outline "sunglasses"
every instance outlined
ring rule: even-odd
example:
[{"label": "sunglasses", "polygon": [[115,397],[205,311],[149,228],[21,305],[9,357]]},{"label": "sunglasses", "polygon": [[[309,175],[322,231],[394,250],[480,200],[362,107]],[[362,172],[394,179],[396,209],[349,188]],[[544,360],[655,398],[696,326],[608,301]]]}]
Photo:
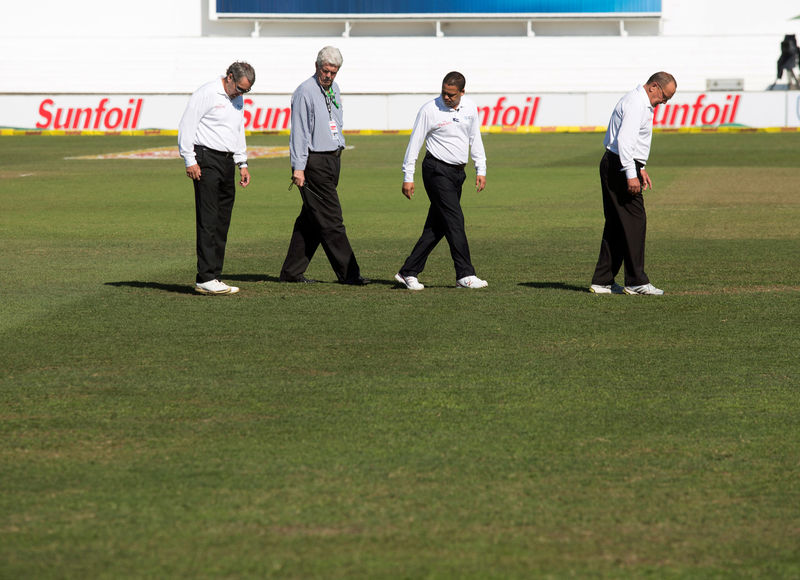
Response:
[{"label": "sunglasses", "polygon": [[246,89],[239,86],[235,82],[235,80],[232,75],[229,75],[230,77],[234,82],[235,89],[237,93],[241,94],[245,94],[249,92],[250,92],[251,88]]}]

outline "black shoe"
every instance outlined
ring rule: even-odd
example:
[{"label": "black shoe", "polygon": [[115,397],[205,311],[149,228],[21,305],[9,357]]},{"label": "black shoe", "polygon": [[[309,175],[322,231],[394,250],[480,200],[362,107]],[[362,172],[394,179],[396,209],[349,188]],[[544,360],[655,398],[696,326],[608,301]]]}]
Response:
[{"label": "black shoe", "polygon": [[293,280],[289,280],[281,279],[280,282],[289,283],[301,283],[310,284],[317,283],[318,281],[314,279],[309,279],[304,276],[303,277]]},{"label": "black shoe", "polygon": [[364,286],[370,284],[372,280],[362,277],[364,276],[359,276],[358,278],[350,280],[346,280],[340,281],[340,283],[348,285],[360,286]]}]

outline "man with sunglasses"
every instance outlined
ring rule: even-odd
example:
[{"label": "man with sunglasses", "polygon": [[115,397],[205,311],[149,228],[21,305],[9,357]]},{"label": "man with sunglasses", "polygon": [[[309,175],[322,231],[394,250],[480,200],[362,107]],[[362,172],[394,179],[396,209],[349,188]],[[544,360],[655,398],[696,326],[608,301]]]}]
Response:
[{"label": "man with sunglasses", "polygon": [[[652,135],[654,108],[669,101],[675,94],[677,86],[674,76],[664,71],[652,75],[645,84],[637,87],[621,98],[612,113],[604,140],[606,150],[600,164],[600,172],[605,223],[602,238],[600,252],[590,288],[591,292],[601,294],[662,295],[664,291],[651,284],[644,268],[646,217],[643,195],[644,190],[652,189],[652,182],[645,167],[649,154]],[[618,285],[614,279],[624,262],[625,287]]]},{"label": "man with sunglasses", "polygon": [[254,67],[245,62],[233,62],[224,75],[205,84],[192,94],[179,125],[178,141],[179,151],[185,163],[186,175],[193,180],[196,210],[196,236],[197,270],[195,289],[199,293],[216,295],[237,293],[240,289],[220,281],[224,258],[226,242],[235,198],[235,172],[237,165],[240,173],[239,186],[246,187],[250,181],[247,162],[242,95],[250,91],[255,81]]},{"label": "man with sunglasses", "polygon": [[290,188],[294,185],[298,187],[302,200],[302,208],[295,222],[286,257],[280,273],[280,281],[292,283],[310,283],[315,281],[305,277],[305,272],[318,247],[322,246],[339,283],[360,286],[368,284],[369,280],[361,276],[360,269],[346,233],[337,189],[341,164],[341,154],[345,147],[342,100],[338,85],[334,81],[343,61],[340,51],[331,45],[319,50],[315,64],[315,74],[300,84],[292,96],[291,105],[290,156],[292,172]]}]

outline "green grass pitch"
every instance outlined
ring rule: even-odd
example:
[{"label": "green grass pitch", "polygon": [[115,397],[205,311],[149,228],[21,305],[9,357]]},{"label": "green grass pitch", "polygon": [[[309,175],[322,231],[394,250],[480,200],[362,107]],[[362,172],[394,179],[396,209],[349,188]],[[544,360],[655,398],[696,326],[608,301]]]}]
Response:
[{"label": "green grass pitch", "polygon": [[[400,194],[405,136],[349,136],[339,193],[350,238],[370,287],[338,286],[321,249],[306,274],[323,282],[308,286],[279,284],[277,278],[300,202],[286,158],[252,160],[252,186],[238,189],[223,279],[242,288],[235,297],[194,295],[194,195],[179,160],[75,160],[68,157],[173,145],[173,137],[0,137],[0,578],[639,578],[799,577],[800,563],[800,134],[655,134],[649,166],[647,272],[664,297],[596,296],[587,292],[600,241],[602,213],[598,174],[602,134],[484,135],[489,171],[486,192],[475,193],[469,167],[463,201],[473,260],[488,289],[457,290],[447,244],[440,244],[420,278],[427,288],[417,294],[397,287],[392,278],[420,233],[428,205],[420,179],[414,201]],[[287,145],[285,136],[251,136],[248,145]]]}]

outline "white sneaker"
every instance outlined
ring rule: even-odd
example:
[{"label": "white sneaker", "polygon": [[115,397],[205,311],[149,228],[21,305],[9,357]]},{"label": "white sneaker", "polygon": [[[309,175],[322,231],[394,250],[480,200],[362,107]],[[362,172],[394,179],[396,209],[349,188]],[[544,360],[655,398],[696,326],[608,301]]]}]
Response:
[{"label": "white sneaker", "polygon": [[395,280],[399,283],[404,285],[407,289],[412,290],[420,290],[424,289],[424,285],[418,281],[417,277],[413,276],[404,276],[399,273],[395,274]]},{"label": "white sneaker", "polygon": [[591,293],[602,294],[623,294],[624,292],[623,287],[616,283],[612,283],[611,285],[602,285],[592,284],[589,289]]},{"label": "white sneaker", "polygon": [[663,295],[664,291],[648,283],[649,284],[634,286],[625,286],[623,291],[627,294],[632,295]]},{"label": "white sneaker", "polygon": [[201,283],[196,283],[195,288],[196,291],[203,294],[211,294],[215,295],[224,294],[234,294],[239,292],[239,288],[234,286],[230,286],[216,279]]},{"label": "white sneaker", "polygon": [[488,282],[484,280],[480,279],[474,275],[470,276],[464,277],[457,280],[456,286],[462,288],[470,288],[474,289],[488,287]]}]

